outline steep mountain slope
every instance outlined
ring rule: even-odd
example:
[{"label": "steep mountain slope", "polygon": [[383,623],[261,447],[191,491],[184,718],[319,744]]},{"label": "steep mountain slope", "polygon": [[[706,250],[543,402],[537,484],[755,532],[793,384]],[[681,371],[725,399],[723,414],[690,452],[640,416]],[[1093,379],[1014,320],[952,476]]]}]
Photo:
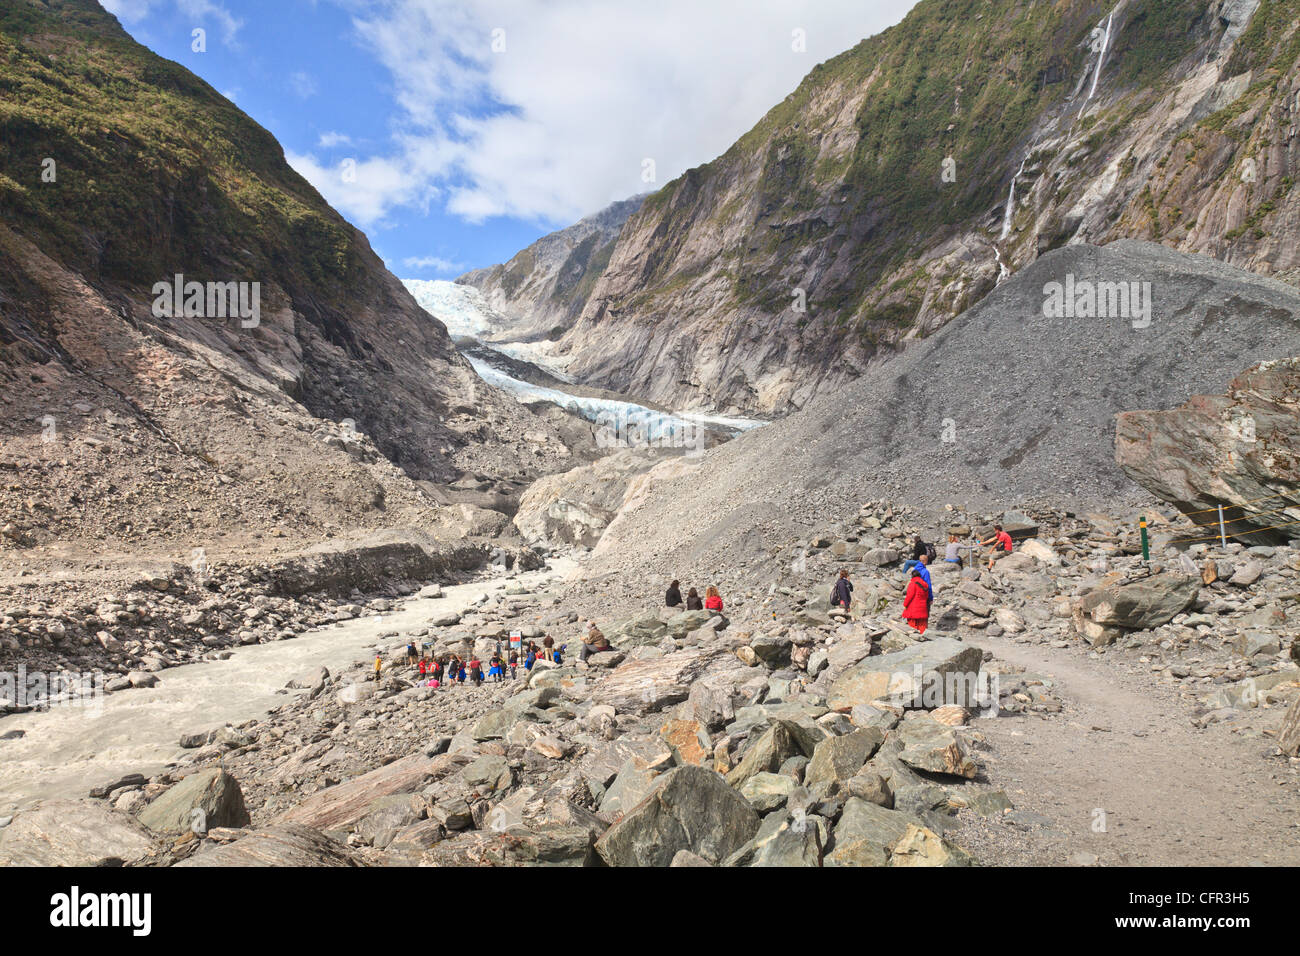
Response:
[{"label": "steep mountain slope", "polygon": [[[637,506],[623,510],[597,548],[597,569],[625,568],[632,575],[682,577],[747,563],[781,574],[778,552],[792,556],[811,529],[854,516],[864,501],[878,499],[936,510],[947,503],[990,511],[1033,506],[1122,509],[1128,501],[1149,500],[1115,465],[1115,413],[1178,404],[1194,394],[1221,391],[1236,372],[1256,362],[1289,356],[1300,347],[1300,290],[1203,257],[1178,253],[1153,243],[1123,240],[1101,248],[1078,243],[1046,254],[938,332],[877,367],[838,393],[820,397],[806,409],[708,452],[694,468],[677,461],[648,473]],[[1128,314],[1114,308],[1109,291],[1128,283]],[[1072,289],[1075,309],[1058,313],[1053,306],[1062,291]],[[1083,308],[1095,293],[1099,309]]]},{"label": "steep mountain slope", "polygon": [[578,320],[558,343],[578,379],[680,407],[706,405],[733,410],[788,411],[857,376],[909,338],[928,335],[989,293],[1007,273],[1068,242],[1103,243],[1126,237],[1152,239],[1184,251],[1204,252],[1262,274],[1294,275],[1298,271],[1295,124],[1300,81],[1300,12],[1286,0],[1068,0],[1049,4],[1018,0],[924,0],[898,25],[814,69],[799,87],[721,157],[664,186],[631,215]]},{"label": "steep mountain slope", "polygon": [[[311,538],[348,528],[437,523],[432,501],[414,482],[452,483],[470,472],[521,481],[564,464],[570,454],[552,423],[482,383],[453,347],[444,327],[426,315],[355,230],[288,166],[274,138],[193,74],[137,45],[93,0],[15,0],[0,9],[0,401],[4,545],[60,542],[73,555],[111,540],[134,548],[271,532]],[[241,283],[249,313],[225,319],[212,290],[191,300],[186,314],[167,315],[154,284],[170,285],[178,274],[200,283]]]},{"label": "steep mountain slope", "polygon": [[505,337],[516,340],[557,337],[571,326],[586,305],[596,282],[608,263],[618,236],[626,220],[641,207],[644,197],[640,196],[615,203],[567,228],[545,236],[517,254],[507,263],[472,271],[458,278],[457,282],[481,289],[487,306],[514,320]]}]

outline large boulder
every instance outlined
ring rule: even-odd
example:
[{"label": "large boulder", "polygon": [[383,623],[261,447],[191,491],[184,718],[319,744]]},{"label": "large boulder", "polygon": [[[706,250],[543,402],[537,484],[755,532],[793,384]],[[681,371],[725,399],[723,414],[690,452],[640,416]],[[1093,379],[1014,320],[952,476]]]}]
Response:
[{"label": "large boulder", "polygon": [[984,705],[979,689],[982,654],[980,649],[949,638],[918,643],[892,653],[866,658],[846,670],[831,683],[827,704],[834,711],[848,713],[856,706],[883,699],[892,699],[909,707],[934,707],[951,704],[973,707]]},{"label": "large boulder", "polygon": [[1203,538],[1218,534],[1217,506],[1224,505],[1228,532],[1239,540],[1264,544],[1300,536],[1300,525],[1289,523],[1281,509],[1300,509],[1300,458],[1293,450],[1300,447],[1300,357],[1258,363],[1234,378],[1224,396],[1194,396],[1180,407],[1165,411],[1129,411],[1116,416],[1115,457],[1120,468],[1140,485],[1184,511],[1205,528]]},{"label": "large boulder", "polygon": [[1077,630],[1085,634],[1086,621],[1103,627],[1119,627],[1131,629],[1146,629],[1166,623],[1189,608],[1195,601],[1201,585],[1200,577],[1173,572],[1163,572],[1132,581],[1101,586],[1083,595],[1072,609]]},{"label": "large boulder", "polygon": [[834,826],[832,848],[825,860],[826,865],[843,866],[886,866],[893,846],[907,834],[909,826],[923,826],[922,821],[906,813],[888,809],[857,797],[852,797],[846,801],[839,822]]},{"label": "large boulder", "polygon": [[862,768],[878,749],[884,740],[883,732],[875,728],[866,728],[841,736],[826,738],[818,744],[805,771],[804,782],[810,789],[820,782],[846,781],[857,775]]},{"label": "large boulder", "polygon": [[591,697],[592,703],[612,705],[619,713],[644,714],[654,712],[687,699],[692,682],[700,676],[711,659],[713,654],[700,649],[687,649],[656,658],[626,661],[613,670],[594,690]]},{"label": "large boulder", "polygon": [[228,844],[204,849],[176,866],[185,867],[345,867],[360,865],[350,850],[313,829],[301,825],[282,824],[251,832]]},{"label": "large boulder", "polygon": [[250,824],[250,817],[244,803],[242,791],[236,779],[220,768],[209,768],[192,773],[159,795],[138,814],[140,822],[156,833],[178,835],[191,831],[201,835],[214,827],[237,828]]},{"label": "large boulder", "polygon": [[1286,755],[1293,757],[1300,756],[1300,697],[1298,697],[1289,708],[1284,718],[1277,737],[1279,746]]},{"label": "large boulder", "polygon": [[953,729],[927,717],[902,721],[896,731],[902,750],[897,754],[903,763],[915,769],[938,774],[972,779],[977,775],[978,766],[970,756],[967,748]]},{"label": "large boulder", "polygon": [[154,851],[157,839],[132,816],[114,811],[104,802],[93,800],[53,800],[16,814],[8,826],[0,828],[0,866],[81,867],[118,866],[142,861]]},{"label": "large boulder", "polygon": [[669,866],[678,851],[688,850],[715,865],[745,844],[758,832],[760,820],[757,811],[716,772],[702,767],[684,766],[665,774],[658,785],[645,799],[605,832],[596,845],[596,850],[607,864],[613,866]]}]

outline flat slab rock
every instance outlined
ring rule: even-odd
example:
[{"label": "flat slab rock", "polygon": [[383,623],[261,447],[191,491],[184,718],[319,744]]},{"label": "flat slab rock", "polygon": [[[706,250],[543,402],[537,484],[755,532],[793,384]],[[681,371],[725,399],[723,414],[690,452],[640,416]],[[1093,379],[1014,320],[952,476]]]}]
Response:
[{"label": "flat slab rock", "polygon": [[114,811],[102,802],[91,800],[57,800],[45,802],[29,810],[18,813],[7,827],[0,828],[0,866],[83,867],[113,866],[141,861],[152,854],[158,845],[153,835],[133,817]]},{"label": "flat slab rock", "polygon": [[178,867],[278,867],[282,866],[345,867],[360,865],[355,855],[346,847],[314,829],[296,824],[280,824],[252,832],[230,843],[200,850],[193,856],[177,864]]}]

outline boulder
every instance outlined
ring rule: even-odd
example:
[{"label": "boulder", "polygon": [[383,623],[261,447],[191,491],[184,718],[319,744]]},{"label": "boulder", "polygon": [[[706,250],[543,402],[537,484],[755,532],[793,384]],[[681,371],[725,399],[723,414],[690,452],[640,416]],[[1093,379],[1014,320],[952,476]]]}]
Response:
[{"label": "boulder", "polygon": [[250,822],[250,816],[245,806],[240,785],[230,774],[219,768],[210,768],[192,773],[162,793],[139,813],[139,820],[153,832],[175,836],[192,831],[201,835],[214,827],[246,827]]},{"label": "boulder", "polygon": [[279,816],[275,822],[301,824],[315,829],[328,830],[344,826],[360,819],[379,798],[395,793],[408,793],[417,790],[430,778],[449,773],[468,762],[465,758],[447,754],[432,759],[417,753],[311,795]]},{"label": "boulder", "polygon": [[1111,584],[1096,588],[1079,599],[1073,610],[1077,628],[1082,631],[1081,622],[1085,619],[1102,626],[1144,629],[1164,624],[1191,607],[1200,591],[1199,577],[1172,572],[1163,572],[1126,583]]},{"label": "boulder", "polygon": [[702,767],[686,766],[669,771],[647,797],[604,833],[596,845],[596,850],[607,864],[613,866],[668,866],[680,850],[688,850],[715,865],[752,839],[759,827],[759,816],[744,798],[715,772]]},{"label": "boulder", "polygon": [[898,758],[905,764],[914,769],[951,776],[973,779],[978,774],[978,767],[953,729],[926,717],[903,721],[896,730],[902,748]]},{"label": "boulder", "polygon": [[792,792],[799,784],[794,777],[785,773],[760,772],[747,779],[739,788],[740,792],[760,814],[765,814],[784,805]]},{"label": "boulder", "polygon": [[0,829],[0,866],[79,867],[119,866],[143,861],[156,850],[156,837],[132,816],[114,811],[102,802],[93,800],[55,800],[44,802],[31,809],[17,813],[8,825]]},{"label": "boulder", "polygon": [[955,703],[964,706],[977,706],[981,696],[977,689],[983,654],[980,649],[949,638],[918,643],[892,653],[866,658],[846,670],[832,682],[828,695],[828,706],[833,710],[848,714],[856,706],[879,700],[892,700],[908,707],[934,707]]},{"label": "boulder", "polygon": [[701,649],[692,648],[669,654],[657,659],[624,661],[596,686],[591,695],[592,703],[612,705],[619,713],[644,714],[654,712],[687,699],[692,682],[700,676],[713,656],[711,652]]},{"label": "boulder", "polygon": [[233,842],[219,846],[205,847],[193,856],[176,865],[182,867],[346,867],[360,865],[353,853],[347,848],[314,829],[297,824],[280,824],[251,832]]},{"label": "boulder", "polygon": [[866,763],[875,753],[883,742],[885,733],[876,728],[856,730],[843,736],[827,738],[818,744],[804,773],[804,785],[810,788],[821,782],[846,781],[858,774]]},{"label": "boulder", "polygon": [[825,860],[826,865],[841,866],[887,866],[890,849],[908,833],[909,826],[923,826],[922,821],[908,814],[884,808],[874,803],[851,796],[845,803],[839,822],[834,827],[830,851]]},{"label": "boulder", "polygon": [[726,782],[732,786],[739,787],[756,774],[764,772],[777,772],[787,758],[804,753],[800,743],[784,721],[776,721],[746,750],[740,762],[727,775]]},{"label": "boulder", "polygon": [[1229,385],[1225,396],[1194,396],[1180,407],[1165,411],[1129,411],[1116,416],[1115,457],[1120,468],[1140,485],[1187,513],[1202,512],[1195,519],[1206,524],[1202,537],[1217,533],[1216,507],[1223,504],[1234,538],[1252,543],[1268,544],[1300,535],[1300,524],[1253,533],[1249,530],[1279,525],[1279,509],[1300,507],[1300,457],[1279,450],[1300,448],[1300,357],[1258,363],[1240,374]]},{"label": "boulder", "polygon": [[1286,712],[1277,736],[1278,744],[1283,753],[1291,757],[1300,756],[1300,697],[1297,698]]},{"label": "boulder", "polygon": [[894,844],[888,865],[892,867],[961,867],[974,865],[974,860],[970,855],[927,828],[909,824],[906,833]]}]

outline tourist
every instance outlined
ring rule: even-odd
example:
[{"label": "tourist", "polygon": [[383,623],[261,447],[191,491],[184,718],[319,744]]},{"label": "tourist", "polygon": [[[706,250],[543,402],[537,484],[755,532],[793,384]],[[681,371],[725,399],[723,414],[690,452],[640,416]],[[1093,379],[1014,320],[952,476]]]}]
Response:
[{"label": "tourist", "polygon": [[689,589],[686,601],[686,611],[703,610],[703,602],[699,596],[696,588]]},{"label": "tourist", "polygon": [[1005,556],[1012,551],[1013,543],[1009,534],[1005,532],[1000,524],[994,524],[994,536],[979,543],[981,547],[994,546],[989,555],[988,569],[992,570],[995,561]]},{"label": "tourist", "polygon": [[723,610],[723,602],[716,586],[711,585],[707,588],[704,609],[721,613]]},{"label": "tourist", "polygon": [[682,606],[683,600],[680,590],[680,582],[677,580],[673,580],[666,592],[666,607],[671,608]]},{"label": "tourist", "polygon": [[502,661],[499,653],[495,653],[491,659],[490,658],[488,675],[489,679],[493,679],[495,683],[500,683],[503,679],[503,670]]},{"label": "tourist", "polygon": [[928,624],[930,604],[930,590],[920,572],[913,568],[904,600],[903,615],[905,622],[920,634],[924,634]]},{"label": "tourist", "polygon": [[583,643],[578,656],[579,661],[586,662],[590,654],[603,652],[609,650],[610,646],[608,641],[596,625],[594,621],[590,621],[587,636]]},{"label": "tourist", "polygon": [[957,534],[949,533],[945,554],[945,563],[956,563],[960,571],[964,568],[964,561],[960,554],[960,546]]},{"label": "tourist", "polygon": [[511,650],[508,663],[512,680],[517,679],[517,669],[519,662],[519,655],[517,651]]},{"label": "tourist", "polygon": [[841,607],[848,613],[851,604],[853,585],[849,579],[850,574],[848,569],[841,569],[838,578],[834,584],[831,599],[832,606]]},{"label": "tourist", "polygon": [[543,650],[542,654],[543,658],[549,661],[554,661],[554,638],[548,635],[543,640]]},{"label": "tourist", "polygon": [[469,672],[470,680],[477,686],[481,686],[483,682],[483,674],[481,662],[476,656],[469,663]]},{"label": "tourist", "polygon": [[382,658],[381,653],[377,652],[374,664],[374,679],[377,683],[380,679],[380,675],[382,667]]},{"label": "tourist", "polygon": [[408,642],[406,649],[406,655],[408,664],[415,667],[418,655],[414,640]]}]

